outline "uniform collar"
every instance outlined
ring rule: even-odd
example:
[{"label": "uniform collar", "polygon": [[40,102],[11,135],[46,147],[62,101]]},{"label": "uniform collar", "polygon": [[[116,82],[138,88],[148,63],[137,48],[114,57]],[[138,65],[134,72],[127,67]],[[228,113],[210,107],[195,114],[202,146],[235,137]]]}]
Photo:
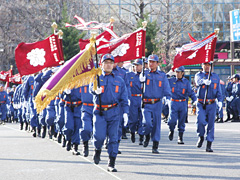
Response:
[{"label": "uniform collar", "polygon": [[153,71],[151,71],[149,70],[150,73],[154,73],[159,74],[160,73],[159,70]]},{"label": "uniform collar", "polygon": [[183,81],[183,77],[180,79],[179,80],[176,76],[175,81],[178,82],[176,81],[181,81],[182,82]]},{"label": "uniform collar", "polygon": [[114,73],[112,71],[110,74],[106,74],[102,69],[102,75],[105,76],[112,75],[114,78]]}]

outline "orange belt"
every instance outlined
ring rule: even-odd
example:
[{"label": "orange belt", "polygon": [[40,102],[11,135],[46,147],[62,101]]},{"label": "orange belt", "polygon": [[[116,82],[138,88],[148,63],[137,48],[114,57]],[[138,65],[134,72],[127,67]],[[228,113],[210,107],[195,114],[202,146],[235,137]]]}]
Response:
[{"label": "orange belt", "polygon": [[[115,104],[107,105],[101,105],[102,110],[106,111],[112,108],[117,106],[118,105],[116,102]],[[95,109],[99,110],[100,107],[101,106],[97,104],[97,108]]]},{"label": "orange belt", "polygon": [[185,99],[171,99],[171,101],[179,102],[183,102],[187,100]]},{"label": "orange belt", "polygon": [[[215,102],[215,99],[206,99],[206,103],[207,105],[212,104]],[[198,99],[198,102],[202,104],[203,104],[204,100],[202,99]]]},{"label": "orange belt", "polygon": [[146,104],[154,104],[162,99],[158,98],[156,99],[143,99],[143,103]]},{"label": "orange belt", "polygon": [[81,105],[82,103],[82,101],[78,101],[74,102],[67,101],[63,99],[62,98],[62,102],[63,102],[67,105]]},{"label": "orange belt", "polygon": [[94,106],[94,104],[90,103],[83,103],[83,105],[88,106]]},{"label": "orange belt", "polygon": [[142,94],[131,94],[131,96],[142,96]]},{"label": "orange belt", "polygon": [[[206,102],[215,102],[215,99],[206,99]],[[199,102],[203,102],[205,100],[203,99],[198,99]]]}]

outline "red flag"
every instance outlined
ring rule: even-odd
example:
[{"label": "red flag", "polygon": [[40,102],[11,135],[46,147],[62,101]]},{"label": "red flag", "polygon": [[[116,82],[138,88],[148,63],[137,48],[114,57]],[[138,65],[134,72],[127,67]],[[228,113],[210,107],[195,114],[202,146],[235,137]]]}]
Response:
[{"label": "red flag", "polygon": [[21,76],[35,73],[47,67],[57,66],[60,64],[61,56],[63,57],[60,50],[59,49],[58,41],[58,37],[53,34],[52,35],[45,39],[45,40],[33,43],[20,43],[15,50],[15,54],[16,64],[19,72]]},{"label": "red flag", "polygon": [[[111,39],[120,38],[115,34],[116,33],[111,30],[113,29],[105,28],[105,31],[96,37],[96,42],[97,46],[99,46],[109,42]],[[90,41],[88,38],[87,40],[79,39],[79,45],[81,50],[85,49],[86,45],[90,43]]]},{"label": "red flag", "polygon": [[9,81],[8,80],[9,71],[1,71],[0,74],[0,80],[5,82]]},{"label": "red flag", "polygon": [[103,45],[99,45],[97,48],[97,52],[100,54],[104,54],[109,53],[113,55],[115,59],[114,58],[115,62],[119,62],[131,60],[141,58],[145,55],[145,38],[146,30],[142,29],[144,28],[139,28],[139,29],[132,33],[126,34],[119,38],[106,43],[103,43]]},{"label": "red flag", "polygon": [[178,67],[185,65],[190,65],[203,63],[213,61],[217,38],[215,34],[216,33],[213,33],[201,41],[198,41],[184,45],[180,48],[178,48],[176,49],[177,53],[174,59],[173,64],[172,70],[173,70]]},{"label": "red flag", "polygon": [[15,84],[22,84],[22,81],[21,76],[18,72],[18,74],[13,75],[10,82],[14,83]]}]

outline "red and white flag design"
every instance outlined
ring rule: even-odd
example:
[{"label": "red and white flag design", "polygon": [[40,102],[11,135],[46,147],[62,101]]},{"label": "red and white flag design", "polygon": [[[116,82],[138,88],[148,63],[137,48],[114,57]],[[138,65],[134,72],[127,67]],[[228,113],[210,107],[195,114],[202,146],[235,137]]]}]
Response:
[{"label": "red and white flag design", "polygon": [[214,55],[215,50],[216,46],[217,37],[215,33],[213,33],[206,38],[200,41],[196,41],[195,39],[191,38],[192,42],[193,40],[194,42],[184,45],[180,48],[176,48],[177,53],[174,58],[172,70],[173,70],[181,66],[188,65],[199,64],[208,62],[213,61]]},{"label": "red and white flag design", "polygon": [[52,34],[52,35],[45,39],[45,40],[33,43],[25,43],[23,42],[19,44],[15,50],[15,58],[17,67],[19,72],[21,76],[35,73],[47,67],[58,66],[63,56],[62,52],[60,49],[59,40],[57,35]]}]

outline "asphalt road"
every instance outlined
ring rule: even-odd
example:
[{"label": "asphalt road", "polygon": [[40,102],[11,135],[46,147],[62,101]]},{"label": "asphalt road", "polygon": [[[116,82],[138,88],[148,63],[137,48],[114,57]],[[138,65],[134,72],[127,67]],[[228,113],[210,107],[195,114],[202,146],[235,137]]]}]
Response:
[{"label": "asphalt road", "polygon": [[[102,160],[99,165],[95,165],[92,160],[93,148],[91,144],[90,156],[86,158],[82,156],[73,156],[71,152],[67,152],[60,144],[52,140],[32,137],[31,133],[19,130],[19,124],[12,124],[0,125],[0,180],[38,180],[51,179],[66,180],[85,179],[83,180],[94,179],[102,179],[106,180],[119,179],[135,180],[156,179],[185,179],[214,179],[218,180],[225,179],[240,179],[240,123],[235,123],[231,122],[220,124],[215,124],[215,140],[212,146],[214,153],[205,153],[206,141],[204,143],[202,148],[196,148],[197,137],[196,130],[196,116],[189,116],[189,122],[186,126],[186,131],[184,135],[184,145],[177,145],[177,134],[176,130],[173,141],[168,141],[168,125],[162,122],[161,140],[159,144],[159,148],[160,154],[156,155],[151,153],[152,142],[147,148],[138,145],[138,137],[136,143],[131,143],[129,133],[127,140],[122,140],[120,147],[122,154],[117,156],[116,165],[118,172],[114,173],[110,173],[106,171],[108,158],[107,152],[104,148],[101,157]],[[82,149],[82,145],[80,145],[80,150]]]}]

